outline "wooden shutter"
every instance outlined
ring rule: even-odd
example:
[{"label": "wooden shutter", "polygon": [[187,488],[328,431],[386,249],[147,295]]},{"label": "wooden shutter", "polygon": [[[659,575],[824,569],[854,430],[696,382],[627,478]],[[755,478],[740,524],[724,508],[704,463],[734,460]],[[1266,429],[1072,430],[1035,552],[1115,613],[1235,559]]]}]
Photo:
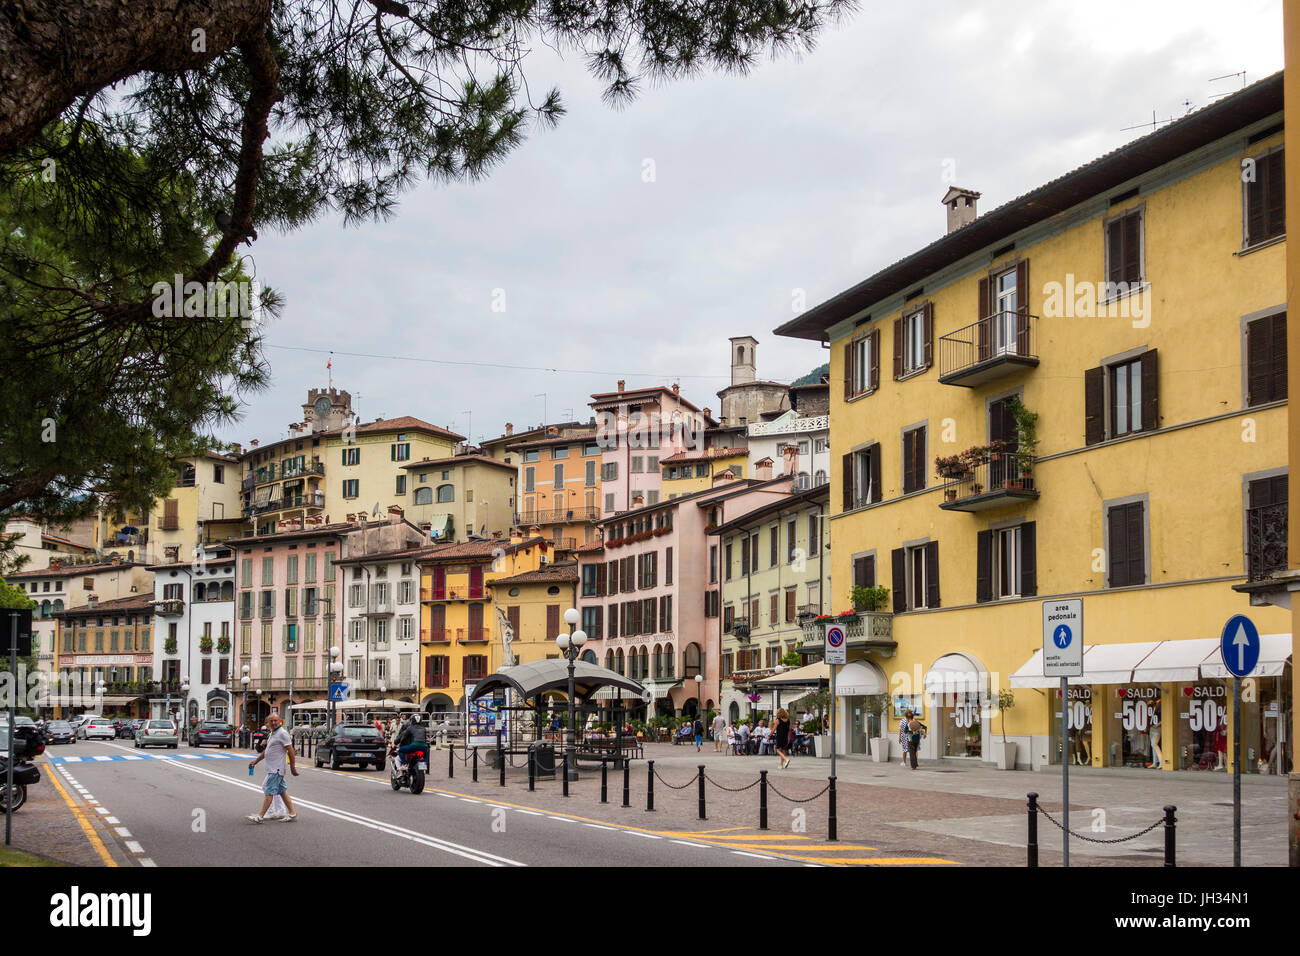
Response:
[{"label": "wooden shutter", "polygon": [[[511,606],[506,609],[508,623],[514,633],[515,641],[522,640],[520,620],[520,606]],[[548,621],[546,639],[551,641],[558,633],[558,629],[552,627],[549,618],[549,608],[548,611]]]},{"label": "wooden shutter", "polygon": [[1016,265],[1017,297],[1018,306],[1017,323],[1017,335],[1016,350],[1017,354],[1026,355],[1030,354],[1029,341],[1030,332],[1029,328],[1030,304],[1029,265],[1028,259],[1023,259]]},{"label": "wooden shutter", "polygon": [[605,597],[607,576],[604,562],[595,565],[595,578],[596,596]]},{"label": "wooden shutter", "polygon": [[773,593],[770,597],[770,618],[769,623],[773,625],[779,622],[779,596]]},{"label": "wooden shutter", "polygon": [[658,551],[650,553],[649,572],[649,587],[656,587],[658,583]]},{"label": "wooden shutter", "polygon": [[1121,219],[1123,240],[1122,281],[1137,283],[1141,281],[1141,254],[1142,212],[1135,211]]},{"label": "wooden shutter", "polygon": [[843,510],[848,511],[852,509],[854,500],[853,473],[853,456],[850,452],[842,456],[842,470]]},{"label": "wooden shutter", "polygon": [[882,494],[881,477],[881,459],[882,455],[881,446],[879,442],[868,449],[869,459],[869,470],[871,485],[871,502],[876,503],[881,501]]},{"label": "wooden shutter", "polygon": [[993,533],[989,530],[982,530],[977,533],[977,568],[976,601],[982,603],[992,600]]},{"label": "wooden shutter", "polygon": [[1144,536],[1144,506],[1140,501],[1126,506],[1128,565],[1128,580],[1135,585],[1145,583]]},{"label": "wooden shutter", "polygon": [[1106,227],[1107,281],[1111,283],[1117,283],[1124,280],[1123,270],[1124,260],[1124,242],[1123,219],[1118,218],[1109,222]]},{"label": "wooden shutter", "polygon": [[665,585],[672,585],[673,581],[673,547],[667,547],[665,553]]},{"label": "wooden shutter", "polygon": [[923,367],[928,368],[933,365],[933,305],[928,303],[924,306],[923,315]]},{"label": "wooden shutter", "polygon": [[991,280],[987,275],[979,279],[978,301],[976,333],[976,361],[982,361],[990,356],[991,352],[990,341],[992,304],[991,295]]},{"label": "wooden shutter", "polygon": [[446,637],[445,631],[446,605],[434,605],[430,607],[430,626],[431,630],[430,637],[431,640],[444,640]]},{"label": "wooden shutter", "polygon": [[796,589],[787,589],[785,593],[785,622],[789,623],[795,621],[796,611]]},{"label": "wooden shutter", "polygon": [[879,386],[880,352],[880,334],[879,329],[873,329],[869,336],[870,346],[869,382],[867,386],[869,390],[876,390]]},{"label": "wooden shutter", "polygon": [[435,658],[431,656],[426,658],[424,662],[425,666],[424,683],[425,687],[432,687],[437,686],[435,682]]},{"label": "wooden shutter", "polygon": [[729,633],[732,629],[734,617],[734,607],[728,604],[724,609],[723,617],[724,631]]},{"label": "wooden shutter", "polygon": [[1286,231],[1285,220],[1285,185],[1284,150],[1279,149],[1268,155],[1265,163],[1267,174],[1265,182],[1266,190],[1264,200],[1264,209],[1266,237],[1271,238],[1283,235]]},{"label": "wooden shutter", "polygon": [[779,563],[779,525],[769,527],[770,544],[769,549],[769,567],[776,567]]},{"label": "wooden shutter", "polygon": [[1020,527],[1020,568],[1021,572],[1020,593],[1023,597],[1031,597],[1037,595],[1036,568],[1036,528],[1034,522],[1027,522]]},{"label": "wooden shutter", "polygon": [[913,471],[915,431],[904,432],[902,446],[903,470],[903,494],[909,493],[915,488]]},{"label": "wooden shutter", "polygon": [[469,570],[469,588],[471,597],[481,596],[483,592],[484,582],[484,568],[480,565],[472,565]]},{"label": "wooden shutter", "polygon": [[1247,406],[1253,406],[1287,398],[1286,357],[1286,314],[1282,314],[1257,320],[1247,324]]},{"label": "wooden shutter", "polygon": [[1144,536],[1144,506],[1140,501],[1131,504],[1113,507],[1108,514],[1111,577],[1108,586],[1121,587],[1145,583]]},{"label": "wooden shutter", "polygon": [[891,552],[891,566],[892,575],[891,582],[893,589],[893,613],[900,613],[906,610],[906,583],[905,554],[904,549],[898,548]]},{"label": "wooden shutter", "polygon": [[940,608],[939,564],[938,559],[938,541],[931,541],[924,546],[924,557],[927,582],[927,591],[926,604],[927,608]]},{"label": "wooden shutter", "polygon": [[178,519],[178,508],[179,504],[178,500],[169,498],[164,500],[163,526],[163,530],[177,530],[179,526]]},{"label": "wooden shutter", "polygon": [[618,604],[611,604],[609,607],[608,621],[609,637],[614,638],[618,637],[620,633],[619,627]]},{"label": "wooden shutter", "polygon": [[853,356],[854,346],[852,342],[844,346],[844,397],[846,401],[854,395],[853,366]]},{"label": "wooden shutter", "polygon": [[1271,326],[1271,384],[1269,401],[1278,401],[1288,398],[1287,379],[1287,316],[1285,311],[1266,320]]},{"label": "wooden shutter", "polygon": [[1104,397],[1104,370],[1100,367],[1084,371],[1085,397],[1085,444],[1090,445],[1102,442],[1105,438],[1104,427],[1105,416]]},{"label": "wooden shutter", "polygon": [[1255,182],[1246,182],[1246,220],[1247,246],[1263,241],[1267,236],[1266,196],[1269,161],[1267,157],[1259,157],[1255,163]]},{"label": "wooden shutter", "polygon": [[1142,426],[1143,431],[1156,430],[1159,426],[1158,399],[1158,365],[1157,350],[1152,349],[1141,354],[1141,381],[1142,399],[1141,404]]},{"label": "wooden shutter", "polygon": [[894,350],[893,357],[893,376],[895,380],[901,379],[903,372],[903,322],[901,318],[894,321],[894,327],[893,346]]},{"label": "wooden shutter", "polygon": [[483,639],[483,631],[484,606],[481,604],[470,604],[468,610],[468,622],[470,633],[470,637],[474,639]]}]

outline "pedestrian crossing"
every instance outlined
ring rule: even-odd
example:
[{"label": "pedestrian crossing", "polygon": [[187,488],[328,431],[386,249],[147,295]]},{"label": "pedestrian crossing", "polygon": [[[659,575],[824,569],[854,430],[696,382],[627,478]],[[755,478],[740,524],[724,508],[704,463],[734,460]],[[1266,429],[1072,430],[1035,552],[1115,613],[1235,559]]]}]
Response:
[{"label": "pedestrian crossing", "polygon": [[103,755],[84,755],[48,757],[49,762],[53,764],[84,764],[100,762],[158,760],[168,761],[189,760],[248,760],[248,754],[223,752],[205,752],[166,754],[125,754]]}]

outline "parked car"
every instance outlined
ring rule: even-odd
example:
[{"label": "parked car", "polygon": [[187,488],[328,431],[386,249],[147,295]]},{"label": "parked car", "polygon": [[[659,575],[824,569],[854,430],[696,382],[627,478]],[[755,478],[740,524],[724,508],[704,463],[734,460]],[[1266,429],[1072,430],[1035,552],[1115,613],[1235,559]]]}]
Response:
[{"label": "parked car", "polygon": [[73,744],[75,740],[75,732],[68,721],[55,720],[46,724],[45,731],[47,743],[51,745],[56,743]]},{"label": "parked car", "polygon": [[[14,753],[16,760],[30,760],[42,754],[45,749],[45,737],[34,724],[15,724]],[[9,741],[7,720],[0,727],[0,754],[8,754]]]},{"label": "parked car", "polygon": [[87,714],[78,715],[70,720],[69,723],[73,728],[75,736],[82,739],[85,739],[85,728],[90,719],[101,716],[94,714]]},{"label": "parked car", "polygon": [[123,729],[122,734],[124,738],[134,739],[137,735],[141,727],[146,721],[144,718],[136,718],[129,721]]},{"label": "parked car", "polygon": [[149,746],[164,746],[174,750],[179,746],[180,734],[170,720],[149,720],[144,722],[135,737],[134,746],[139,749]]},{"label": "parked car", "polygon": [[363,769],[372,764],[377,770],[384,770],[387,748],[384,738],[375,728],[368,726],[357,726],[337,725],[321,742],[315,753],[315,766],[319,768],[328,760],[331,769],[339,769],[343,763],[355,763]]},{"label": "parked car", "polygon": [[81,736],[88,740],[93,739],[116,739],[116,729],[111,719],[102,717],[94,717],[87,721],[81,730]]},{"label": "parked car", "polygon": [[214,744],[221,748],[230,748],[234,746],[235,732],[233,726],[226,722],[218,720],[214,721],[210,720],[196,725],[192,730],[188,744],[193,747],[200,747],[206,744]]}]

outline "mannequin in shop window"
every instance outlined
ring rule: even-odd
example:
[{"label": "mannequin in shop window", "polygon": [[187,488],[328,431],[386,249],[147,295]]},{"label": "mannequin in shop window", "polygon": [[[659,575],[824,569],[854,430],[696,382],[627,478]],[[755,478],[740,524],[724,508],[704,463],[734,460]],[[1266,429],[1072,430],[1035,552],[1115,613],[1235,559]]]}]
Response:
[{"label": "mannequin in shop window", "polygon": [[1149,735],[1152,761],[1145,765],[1149,768],[1160,769],[1162,765],[1162,758],[1160,748],[1162,731],[1160,717],[1161,699],[1156,699],[1151,706],[1149,721]]}]

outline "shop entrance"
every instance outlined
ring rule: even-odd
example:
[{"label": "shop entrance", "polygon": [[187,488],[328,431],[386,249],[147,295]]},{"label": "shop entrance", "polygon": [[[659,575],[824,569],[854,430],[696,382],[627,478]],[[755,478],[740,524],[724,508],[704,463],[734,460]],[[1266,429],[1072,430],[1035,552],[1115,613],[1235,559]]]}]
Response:
[{"label": "shop entrance", "polygon": [[1159,750],[1163,728],[1161,688],[1154,684],[1134,684],[1114,687],[1114,697],[1109,700],[1113,705],[1106,715],[1109,745],[1108,766],[1143,767],[1158,769],[1162,764]]},{"label": "shop entrance", "polygon": [[[1066,720],[1068,737],[1065,749],[1066,758],[1073,765],[1091,766],[1093,722],[1092,686],[1068,686],[1064,716]],[[1062,715],[1060,691],[1059,687],[1050,692],[1055,699],[1055,708],[1050,730],[1050,764],[1059,765],[1062,758],[1060,727]]]},{"label": "shop entrance", "polygon": [[975,692],[959,692],[941,695],[936,721],[940,730],[940,756],[969,757],[982,758],[982,719],[979,694]]}]

